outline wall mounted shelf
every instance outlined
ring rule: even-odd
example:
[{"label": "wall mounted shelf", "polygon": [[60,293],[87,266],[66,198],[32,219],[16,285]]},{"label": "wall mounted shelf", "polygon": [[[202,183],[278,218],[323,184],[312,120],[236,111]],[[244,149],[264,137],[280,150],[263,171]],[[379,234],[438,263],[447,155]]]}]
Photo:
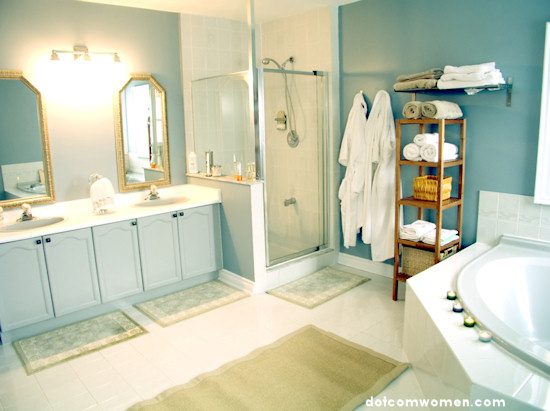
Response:
[{"label": "wall mounted shelf", "polygon": [[484,91],[488,91],[490,92],[506,90],[507,97],[506,102],[506,107],[511,107],[512,103],[513,79],[512,77],[508,77],[505,84],[502,84],[497,86],[479,87],[467,88],[445,89],[440,89],[436,88],[432,89],[415,89],[394,91],[398,93],[407,93],[411,94],[411,100],[414,101],[416,100],[416,93],[427,94],[460,94],[464,93],[468,95],[473,95]]}]

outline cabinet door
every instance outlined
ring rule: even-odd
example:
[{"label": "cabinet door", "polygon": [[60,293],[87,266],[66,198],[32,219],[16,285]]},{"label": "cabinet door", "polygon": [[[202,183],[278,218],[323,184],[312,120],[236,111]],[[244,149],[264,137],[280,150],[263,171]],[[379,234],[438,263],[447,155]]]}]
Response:
[{"label": "cabinet door", "polygon": [[97,274],[91,229],[88,228],[45,236],[44,247],[55,315],[59,316],[92,306],[100,303],[100,296],[97,279]]},{"label": "cabinet door", "polygon": [[131,220],[94,227],[92,229],[96,260],[99,284],[103,303],[111,301],[141,292],[143,289],[136,220]]},{"label": "cabinet door", "polygon": [[3,331],[10,330],[54,317],[53,312],[42,242],[41,238],[32,239],[17,241],[0,245],[0,326]]},{"label": "cabinet door", "polygon": [[213,271],[219,268],[219,218],[217,206],[205,206],[179,212],[178,224],[179,228],[179,236],[180,250],[182,262],[182,270],[184,278],[187,278]]},{"label": "cabinet door", "polygon": [[141,258],[144,290],[149,290],[158,287],[176,282],[181,280],[181,266],[178,243],[178,235],[177,212],[151,216],[138,219],[138,226],[139,246]]}]

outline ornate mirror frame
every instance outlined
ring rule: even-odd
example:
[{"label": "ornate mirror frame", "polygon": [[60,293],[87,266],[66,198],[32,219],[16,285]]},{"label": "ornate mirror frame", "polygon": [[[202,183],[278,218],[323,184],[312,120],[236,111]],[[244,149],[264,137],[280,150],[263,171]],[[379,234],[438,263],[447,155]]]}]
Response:
[{"label": "ornate mirror frame", "polygon": [[[132,73],[129,79],[115,97],[114,102],[115,134],[117,164],[119,191],[124,192],[149,188],[152,183],[158,186],[168,185],[171,183],[169,153],[169,149],[166,102],[166,94],[164,89],[152,75],[148,73]],[[122,112],[124,105],[123,100],[125,91],[132,81],[147,81],[159,94],[161,99],[163,128],[162,133],[163,142],[162,147],[162,169],[164,173],[163,178],[149,181],[129,183],[126,179],[126,158],[124,150],[124,129],[123,125],[124,113]]]},{"label": "ornate mirror frame", "polygon": [[0,70],[0,80],[10,80],[19,81],[29,88],[36,97],[38,120],[42,146],[42,156],[44,177],[43,180],[46,190],[45,194],[6,200],[0,200],[0,207],[15,207],[25,203],[33,204],[44,203],[50,203],[55,202],[55,193],[53,179],[49,137],[46,116],[46,109],[40,91],[28,80],[24,77],[22,71],[10,70]]}]

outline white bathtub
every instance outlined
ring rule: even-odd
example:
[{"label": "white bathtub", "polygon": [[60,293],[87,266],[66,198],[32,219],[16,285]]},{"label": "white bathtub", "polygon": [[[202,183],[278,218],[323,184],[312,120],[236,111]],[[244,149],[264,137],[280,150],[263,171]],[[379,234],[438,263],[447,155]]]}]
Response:
[{"label": "white bathtub", "polygon": [[534,366],[545,374],[550,376],[550,243],[507,236],[503,236],[499,244],[465,266],[457,276],[456,285],[460,300],[466,309],[482,327],[491,331],[495,340],[514,355]]}]

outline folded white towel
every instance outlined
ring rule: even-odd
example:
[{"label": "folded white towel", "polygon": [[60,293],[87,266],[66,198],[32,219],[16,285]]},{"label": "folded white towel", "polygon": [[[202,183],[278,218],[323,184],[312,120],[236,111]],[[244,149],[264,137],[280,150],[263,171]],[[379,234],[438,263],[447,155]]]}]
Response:
[{"label": "folded white towel", "polygon": [[422,160],[420,154],[420,148],[421,147],[416,144],[412,143],[405,145],[403,149],[403,155],[406,160],[415,161],[420,161]]},{"label": "folded white towel", "polygon": [[[440,245],[443,245],[458,238],[458,230],[441,229],[440,238]],[[427,233],[422,237],[421,241],[427,244],[435,245],[436,231],[435,229]]]},{"label": "folded white towel", "polygon": [[414,143],[418,145],[418,146],[422,146],[425,144],[438,144],[439,138],[439,134],[437,133],[424,133],[420,134],[417,134],[413,139]]},{"label": "folded white towel", "polygon": [[455,119],[464,116],[460,108],[456,103],[447,101],[434,100],[422,103],[422,114],[424,117],[438,119]]},{"label": "folded white towel", "polygon": [[418,241],[427,233],[434,230],[436,226],[434,223],[429,222],[422,220],[417,220],[412,223],[401,227],[399,233],[401,239],[411,240],[414,241]]},{"label": "folded white towel", "polygon": [[444,74],[455,73],[488,73],[496,68],[495,62],[487,62],[489,63],[484,63],[473,65],[458,66],[458,67],[449,65],[444,67]]},{"label": "folded white towel", "polygon": [[418,101],[409,101],[404,105],[403,110],[403,116],[406,118],[412,119],[416,119],[420,118],[422,114],[421,112],[422,102]]},{"label": "folded white towel", "polygon": [[425,71],[416,73],[401,75],[397,77],[397,82],[401,82],[419,79],[439,79],[443,73],[443,70],[440,68],[433,68]]},{"label": "folded white towel", "polygon": [[437,86],[440,89],[470,88],[498,86],[500,84],[505,84],[505,81],[500,70],[496,70],[484,76],[482,80],[472,81],[458,81],[460,80],[443,81],[439,80]]},{"label": "folded white towel", "polygon": [[451,81],[455,80],[462,81],[476,81],[483,80],[485,76],[486,78],[486,73],[483,73],[478,72],[474,73],[453,73],[443,74],[440,79],[442,81]]},{"label": "folded white towel", "polygon": [[[420,154],[423,160],[427,161],[432,162],[438,161],[439,157],[438,152],[439,151],[438,144],[424,144],[420,149]],[[444,143],[443,154],[443,160],[446,161],[453,160],[458,158],[458,148],[456,145],[449,143]]]}]

